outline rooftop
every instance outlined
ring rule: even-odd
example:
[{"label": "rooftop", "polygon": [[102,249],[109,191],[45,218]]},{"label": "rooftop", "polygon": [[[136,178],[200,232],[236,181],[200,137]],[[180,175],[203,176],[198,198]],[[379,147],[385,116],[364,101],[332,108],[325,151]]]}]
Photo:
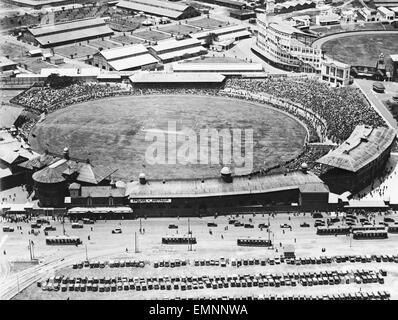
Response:
[{"label": "rooftop", "polygon": [[83,29],[73,30],[67,30],[60,32],[51,34],[41,35],[36,36],[36,40],[42,45],[55,44],[74,41],[95,37],[105,36],[113,34],[113,31],[106,25],[100,25],[102,26],[87,27]]},{"label": "rooftop", "polygon": [[81,197],[105,197],[103,198],[112,197],[124,197],[125,195],[125,189],[123,188],[113,188],[110,186],[95,186],[91,187],[83,186],[81,188]]},{"label": "rooftop", "polygon": [[162,51],[171,50],[171,49],[178,50],[182,47],[189,46],[201,46],[201,42],[199,40],[191,38],[186,38],[188,39],[180,40],[173,39],[169,40],[165,40],[160,42],[156,45],[150,47],[157,53],[162,53]]},{"label": "rooftop", "polygon": [[0,56],[0,68],[4,68],[3,67],[16,65],[18,63],[16,63],[8,58],[4,56]]},{"label": "rooftop", "polygon": [[352,172],[356,172],[374,160],[390,146],[396,137],[396,133],[394,129],[383,127],[373,128],[363,125],[361,125],[356,127],[348,139],[337,148],[331,151],[316,162]]},{"label": "rooftop", "polygon": [[21,114],[23,112],[23,108],[15,107],[7,105],[0,105],[0,128],[10,128],[15,122]]},{"label": "rooftop", "polygon": [[[133,1],[121,1],[117,3],[117,7],[125,8],[136,11],[140,11],[149,13],[161,16],[163,16],[175,19],[179,17],[188,6],[183,6],[179,5],[169,2],[150,0],[141,1],[135,0]],[[154,2],[163,4],[159,6],[154,5],[153,6]]]},{"label": "rooftop", "polygon": [[317,189],[327,193],[328,189],[322,181],[315,175],[311,173],[304,173],[299,171],[283,174],[256,176],[250,178],[246,177],[234,177],[232,183],[224,183],[221,178],[212,178],[201,180],[166,180],[165,182],[158,180],[150,180],[143,185],[136,181],[127,184],[126,194],[131,198],[156,198],[179,197],[211,197],[223,195],[257,194],[285,190],[299,189],[302,185],[314,184]]},{"label": "rooftop", "polygon": [[225,76],[215,73],[176,73],[154,72],[138,72],[131,76],[130,79],[132,83],[201,83],[199,82],[206,83],[211,82],[216,83],[220,83],[225,80]]},{"label": "rooftop", "polygon": [[136,44],[134,45],[130,45],[111,49],[107,50],[102,50],[100,53],[104,58],[108,60],[119,59],[125,57],[134,56],[142,54],[148,53],[147,49],[144,45],[140,44]]},{"label": "rooftop", "polygon": [[92,28],[98,26],[105,25],[105,21],[99,17],[94,19],[88,19],[71,22],[56,24],[45,26],[41,26],[27,29],[34,35],[37,36],[43,36],[48,34],[59,33],[64,33],[72,31],[78,29]]},{"label": "rooftop", "polygon": [[118,71],[131,69],[136,68],[150,64],[153,64],[158,63],[158,60],[150,54],[146,53],[147,54],[143,54],[136,56],[129,57],[108,61],[109,65],[111,65],[113,69],[117,70]]},{"label": "rooftop", "polygon": [[252,72],[263,71],[263,66],[258,63],[176,63],[172,65],[175,72],[188,71],[193,71],[197,72],[199,71],[204,72],[209,71],[216,72],[214,71],[222,72],[245,71]]}]

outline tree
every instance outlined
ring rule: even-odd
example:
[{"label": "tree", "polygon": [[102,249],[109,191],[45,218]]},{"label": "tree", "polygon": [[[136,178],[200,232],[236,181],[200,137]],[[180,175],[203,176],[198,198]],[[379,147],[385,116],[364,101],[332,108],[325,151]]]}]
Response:
[{"label": "tree", "polygon": [[75,81],[72,77],[64,76],[60,76],[57,74],[51,74],[47,77],[46,81],[46,85],[47,83],[51,88],[58,89],[66,87],[71,85],[75,83]]},{"label": "tree", "polygon": [[213,44],[213,43],[217,38],[216,34],[214,33],[210,33],[206,36],[205,41],[205,46],[208,47]]}]

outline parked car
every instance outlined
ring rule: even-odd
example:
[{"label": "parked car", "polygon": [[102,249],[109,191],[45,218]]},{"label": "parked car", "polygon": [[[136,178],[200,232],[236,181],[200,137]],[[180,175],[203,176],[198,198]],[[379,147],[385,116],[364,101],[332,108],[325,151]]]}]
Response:
[{"label": "parked car", "polygon": [[122,233],[122,229],[118,228],[112,230],[112,234],[121,234]]},{"label": "parked car", "polygon": [[300,224],[300,227],[310,227],[310,224],[309,224],[305,222],[304,222]]}]

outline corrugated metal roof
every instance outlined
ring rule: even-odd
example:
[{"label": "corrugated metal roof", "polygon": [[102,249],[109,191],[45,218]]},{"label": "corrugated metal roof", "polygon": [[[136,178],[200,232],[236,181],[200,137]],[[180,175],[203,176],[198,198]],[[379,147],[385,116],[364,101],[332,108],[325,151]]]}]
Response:
[{"label": "corrugated metal roof", "polygon": [[159,7],[171,9],[172,10],[181,11],[181,12],[187,9],[190,6],[178,3],[174,3],[170,1],[149,0],[148,0],[129,0],[133,2],[140,3],[150,5],[155,7]]},{"label": "corrugated metal roof", "polygon": [[32,175],[33,180],[40,183],[49,183],[47,184],[55,183],[59,183],[65,181],[64,177],[60,174],[56,168],[53,168],[48,167],[36,172]]},{"label": "corrugated metal roof", "polygon": [[185,72],[189,71],[198,72],[205,72],[209,71],[214,72],[230,72],[234,71],[249,72],[257,72],[263,71],[263,66],[258,63],[200,63],[175,63],[173,66],[173,71],[178,72],[184,71]]},{"label": "corrugated metal roof", "polygon": [[144,45],[140,44],[134,44],[136,45],[132,45],[106,50],[102,50],[100,53],[105,59],[110,60],[115,59],[132,56],[145,53],[148,53],[148,50]]},{"label": "corrugated metal roof", "polygon": [[126,70],[131,69],[138,68],[149,64],[153,64],[158,62],[158,60],[154,57],[148,53],[149,54],[145,54],[127,58],[109,61],[108,62],[110,66],[114,69],[118,71]]},{"label": "corrugated metal roof", "polygon": [[0,56],[0,67],[3,67],[15,65],[18,64],[4,56]]},{"label": "corrugated metal roof", "polygon": [[174,51],[162,54],[159,54],[158,56],[162,61],[167,60],[174,59],[172,58],[182,57],[185,55],[199,54],[200,52],[207,53],[207,50],[203,47],[193,47],[195,48],[183,49],[185,50]]},{"label": "corrugated metal roof", "polygon": [[35,39],[42,45],[55,44],[74,41],[88,39],[86,38],[106,36],[113,34],[113,32],[108,26],[104,25],[105,26],[101,26],[95,27],[68,31],[68,30],[58,33],[47,35],[39,36]]},{"label": "corrugated metal roof", "polygon": [[396,137],[396,132],[394,129],[383,127],[373,128],[363,125],[361,125],[356,127],[348,139],[337,148],[331,151],[316,162],[352,172],[356,172],[374,160],[390,146]]},{"label": "corrugated metal roof", "polygon": [[112,188],[111,186],[98,186],[92,187],[82,186],[81,189],[81,196],[84,197],[89,197],[87,196],[94,197],[111,197],[109,196],[116,197],[121,197],[125,196],[125,189]]},{"label": "corrugated metal roof", "polygon": [[0,105],[0,128],[10,128],[15,122],[21,114],[23,112],[23,108],[19,108],[6,105]]},{"label": "corrugated metal roof", "polygon": [[28,29],[33,35],[37,36],[44,35],[52,33],[60,33],[69,32],[78,29],[92,28],[93,27],[102,25],[106,25],[104,20],[100,18],[93,19],[88,19],[77,21],[51,25],[34,28],[30,28]]},{"label": "corrugated metal roof", "polygon": [[253,194],[258,194],[276,191],[297,189],[301,186],[309,184],[317,184],[319,189],[323,188],[324,192],[328,194],[328,189],[325,185],[315,174],[309,173],[306,174],[300,171],[285,174],[269,175],[251,177],[251,179],[244,177],[234,177],[233,183],[225,183],[219,178],[215,178],[200,180],[167,180],[166,182],[149,180],[148,184],[142,185],[137,180],[128,184],[126,193],[131,198],[156,198],[179,197],[206,197],[226,195]]},{"label": "corrugated metal roof", "polygon": [[79,169],[79,173],[76,179],[76,180],[80,182],[84,182],[93,184],[97,184],[104,180],[106,178],[111,174],[113,170],[107,169],[109,170],[100,169],[102,168],[96,167],[94,168],[91,164],[87,163],[81,165]]},{"label": "corrugated metal roof", "polygon": [[187,38],[189,39],[179,40],[173,39],[169,40],[165,40],[160,42],[156,45],[150,47],[158,54],[160,54],[164,51],[173,49],[175,50],[179,50],[179,48],[187,46],[201,46],[201,42],[199,40],[191,38]]},{"label": "corrugated metal roof", "polygon": [[179,16],[184,12],[177,10],[173,10],[169,8],[165,8],[152,6],[148,4],[132,2],[130,1],[122,1],[118,2],[117,7],[128,9],[136,11],[140,11],[144,12],[161,16],[169,17],[175,19],[179,18]]},{"label": "corrugated metal roof", "polygon": [[247,27],[246,26],[238,25],[234,25],[232,26],[224,27],[212,30],[208,30],[196,33],[191,35],[193,37],[199,39],[207,37],[210,34],[214,34],[218,36],[218,35],[225,34],[234,33],[242,31],[247,31]]},{"label": "corrugated metal roof", "polygon": [[215,73],[176,73],[154,72],[138,72],[131,76],[130,79],[132,83],[180,83],[210,82],[219,83],[225,80],[225,76]]}]

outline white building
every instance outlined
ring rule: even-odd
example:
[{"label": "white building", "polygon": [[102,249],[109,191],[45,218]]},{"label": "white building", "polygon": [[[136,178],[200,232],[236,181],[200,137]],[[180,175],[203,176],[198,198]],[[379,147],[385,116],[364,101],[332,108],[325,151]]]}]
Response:
[{"label": "white building", "polygon": [[320,48],[313,48],[311,45],[314,36],[307,34],[300,30],[291,26],[286,21],[268,21],[267,15],[259,15],[257,19],[258,32],[255,43],[253,44],[252,49],[265,59],[269,63],[279,68],[291,71],[306,72],[314,72],[319,73],[321,69],[321,58],[322,54]]},{"label": "white building", "polygon": [[391,21],[395,19],[395,14],[394,12],[390,10],[385,7],[378,7],[377,9],[378,13],[381,18],[381,20],[384,20]]},{"label": "white building", "polygon": [[345,64],[334,60],[323,60],[321,68],[321,76],[322,80],[327,82],[334,86],[345,86],[349,84],[350,76],[350,65]]}]

